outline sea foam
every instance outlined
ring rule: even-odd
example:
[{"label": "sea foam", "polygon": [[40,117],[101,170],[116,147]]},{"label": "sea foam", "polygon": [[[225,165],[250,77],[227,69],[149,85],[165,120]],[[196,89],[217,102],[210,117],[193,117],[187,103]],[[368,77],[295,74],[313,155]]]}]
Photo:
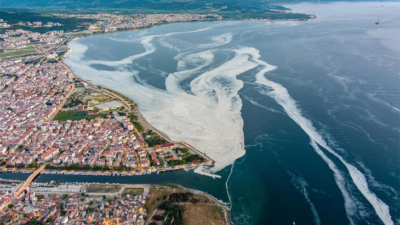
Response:
[{"label": "sea foam", "polygon": [[311,121],[307,119],[302,115],[300,110],[297,106],[295,101],[290,96],[286,88],[279,84],[269,80],[264,75],[264,74],[277,68],[259,59],[260,55],[256,49],[254,49],[252,55],[255,62],[264,67],[256,76],[256,83],[272,89],[268,93],[269,96],[275,99],[278,104],[281,105],[290,118],[297,123],[310,138],[310,142],[312,146],[334,173],[335,180],[344,197],[346,210],[350,217],[354,214],[354,203],[345,187],[345,179],[334,163],[326,155],[319,147],[320,146],[340,160],[344,164],[348,171],[353,182],[357,188],[373,207],[378,216],[384,224],[389,225],[393,224],[389,211],[389,207],[372,192],[369,189],[365,176],[354,166],[349,163],[340,155],[331,148],[327,144],[320,134],[316,130]]},{"label": "sea foam", "polygon": [[[211,42],[197,46],[176,57],[178,64],[177,73],[169,74],[166,80],[166,90],[157,89],[151,86],[135,82],[131,77],[139,71],[130,71],[122,66],[154,52],[156,48],[152,42],[156,38],[161,38],[175,33],[169,33],[164,35],[157,35],[143,36],[139,41],[144,47],[146,51],[116,61],[94,60],[82,60],[87,47],[77,42],[71,42],[70,46],[74,49],[70,55],[65,61],[80,77],[93,83],[116,90],[137,102],[144,117],[149,123],[176,141],[185,141],[215,160],[215,165],[210,172],[216,172],[231,164],[238,158],[245,154],[244,145],[243,122],[240,112],[242,105],[238,92],[243,86],[243,82],[235,77],[258,66],[257,64],[249,60],[249,55],[237,50],[234,57],[212,69],[204,71],[205,67],[213,63],[214,56],[213,51],[209,49],[228,44],[232,38],[232,34],[228,33],[210,37]],[[117,71],[96,70],[90,66],[94,64],[100,64],[114,67]],[[183,80],[193,77],[193,74],[197,77],[190,82],[190,91],[186,92],[180,85]],[[113,38],[114,41],[122,41],[117,39]]]},{"label": "sea foam", "polygon": [[[94,60],[82,60],[87,47],[76,42],[69,43],[74,49],[65,61],[82,78],[115,90],[131,98],[139,104],[141,112],[147,121],[174,140],[185,141],[194,146],[215,160],[215,165],[210,172],[216,172],[231,164],[245,154],[244,145],[243,122],[241,115],[242,102],[237,92],[243,87],[243,82],[236,77],[257,67],[263,68],[256,74],[256,83],[263,87],[267,87],[268,95],[276,100],[282,107],[288,116],[298,124],[310,138],[310,144],[326,163],[333,172],[335,180],[344,198],[346,211],[351,222],[356,212],[358,204],[346,188],[346,180],[343,174],[334,163],[320,148],[321,147],[340,160],[347,169],[353,182],[357,188],[373,207],[375,211],[384,224],[393,224],[389,211],[389,207],[373,193],[369,189],[365,176],[354,166],[349,163],[328,145],[309,120],[304,117],[286,89],[281,85],[265,78],[264,74],[277,68],[261,60],[257,49],[244,47],[237,49],[226,49],[217,51],[228,51],[235,54],[232,58],[208,70],[204,70],[214,62],[215,47],[229,44],[233,36],[229,33],[211,37],[211,43],[196,46],[177,56],[177,72],[169,74],[165,82],[166,90],[163,90],[136,82],[131,76],[139,71],[131,71],[122,66],[156,51],[156,47],[152,43],[153,39],[174,35],[174,32],[163,35],[144,36],[140,38],[140,43],[145,47],[145,52],[116,61]],[[116,67],[116,71],[96,70],[90,66],[94,64],[100,64]],[[185,90],[181,85],[181,81],[195,77],[190,83],[190,90]]]}]

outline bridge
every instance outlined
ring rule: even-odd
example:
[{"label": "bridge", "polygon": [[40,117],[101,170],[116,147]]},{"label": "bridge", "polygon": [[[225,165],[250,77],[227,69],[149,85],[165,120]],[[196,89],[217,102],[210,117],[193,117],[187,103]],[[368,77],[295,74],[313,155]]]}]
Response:
[{"label": "bridge", "polygon": [[14,197],[15,199],[18,196],[29,187],[34,178],[38,175],[45,169],[45,165],[42,165],[42,166],[29,176],[28,178],[21,186],[18,190],[18,191],[15,192]]}]

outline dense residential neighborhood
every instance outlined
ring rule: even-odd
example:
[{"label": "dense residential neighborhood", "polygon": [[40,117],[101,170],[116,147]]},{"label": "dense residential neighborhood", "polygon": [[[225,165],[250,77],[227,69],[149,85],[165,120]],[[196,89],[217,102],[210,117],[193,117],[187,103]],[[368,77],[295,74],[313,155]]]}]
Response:
[{"label": "dense residential neighborhood", "polygon": [[[26,224],[30,221],[37,221],[42,223],[55,224],[124,224],[144,224],[146,213],[146,209],[145,204],[149,194],[148,187],[142,188],[129,188],[128,184],[122,188],[121,193],[117,192],[110,193],[101,188],[107,186],[96,184],[73,184],[53,182],[47,183],[33,183],[30,188],[26,192],[22,192],[13,199],[13,195],[11,191],[3,190],[7,188],[0,187],[0,207],[4,212],[0,217],[1,224]],[[19,183],[10,183],[5,186],[18,187]],[[109,185],[118,192],[121,186],[114,185]],[[91,193],[92,186],[98,187],[94,190],[102,192],[100,193]]]},{"label": "dense residential neighborhood", "polygon": [[[98,111],[81,111],[92,115],[91,119],[85,118],[74,120],[57,121],[53,119],[60,111],[67,100],[73,94],[83,88],[76,88],[73,76],[64,65],[58,62],[51,62],[41,61],[35,64],[22,58],[1,70],[11,72],[2,77],[2,90],[0,94],[1,113],[0,124],[0,145],[1,149],[0,158],[5,165],[18,167],[30,165],[47,164],[48,169],[66,168],[81,169],[95,168],[100,169],[136,170],[141,173],[145,170],[169,167],[168,162],[172,159],[181,160],[186,156],[193,156],[186,150],[180,150],[181,144],[167,143],[149,146],[145,139],[149,137],[158,136],[155,132],[147,131],[139,132],[128,117],[119,115],[128,111],[122,106],[117,109],[124,108],[123,112],[114,111],[110,112],[110,108],[106,108],[107,117],[97,116]],[[196,162],[201,157],[195,157],[189,163]],[[86,97],[87,103],[92,102],[90,97]],[[28,58],[33,61],[38,58]],[[83,110],[83,107],[76,107]]]}]

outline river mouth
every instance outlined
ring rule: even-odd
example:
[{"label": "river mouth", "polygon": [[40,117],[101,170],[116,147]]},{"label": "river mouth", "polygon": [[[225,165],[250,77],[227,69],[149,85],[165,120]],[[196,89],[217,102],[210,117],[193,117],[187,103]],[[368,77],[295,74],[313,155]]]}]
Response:
[{"label": "river mouth", "polygon": [[[285,21],[267,24],[262,22],[230,21],[207,23],[181,23],[164,25],[143,30],[92,36],[69,43],[73,50],[65,61],[78,77],[117,91],[134,100],[147,121],[172,139],[185,141],[204,152],[217,162],[213,171],[222,179],[214,179],[182,171],[162,176],[188,187],[200,189],[232,203],[232,221],[237,224],[288,224],[292,223],[317,224],[331,223],[340,224],[372,222],[390,224],[398,219],[398,164],[399,156],[396,151],[400,146],[398,139],[400,123],[398,119],[399,100],[398,77],[399,69],[396,65],[399,59],[396,45],[386,39],[386,35],[399,32],[396,26],[399,20],[394,13],[398,3],[336,3],[332,4],[308,4],[293,5],[294,9],[317,15],[317,19],[305,22]],[[374,23],[384,12],[388,14],[387,21],[378,26]],[[153,182],[161,176],[150,175]]]}]

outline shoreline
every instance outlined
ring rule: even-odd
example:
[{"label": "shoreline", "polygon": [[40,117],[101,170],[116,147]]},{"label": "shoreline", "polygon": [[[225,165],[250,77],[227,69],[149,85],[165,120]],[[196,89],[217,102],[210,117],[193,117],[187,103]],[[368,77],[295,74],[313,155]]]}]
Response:
[{"label": "shoreline", "polygon": [[[213,167],[215,163],[215,160],[211,158],[204,152],[189,144],[184,141],[175,140],[171,140],[168,135],[156,128],[148,122],[140,111],[140,106],[131,98],[127,97],[119,92],[110,88],[104,87],[100,87],[102,88],[97,88],[97,90],[112,96],[126,105],[124,101],[119,98],[118,95],[128,99],[134,103],[137,109],[134,110],[129,106],[126,107],[131,110],[131,113],[137,116],[137,121],[147,130],[152,130],[160,136],[169,142],[179,143],[189,148],[198,154],[207,159],[207,161],[212,163],[210,163],[205,166]],[[204,21],[182,21],[164,22],[157,24],[153,24],[149,26],[131,29],[125,29],[116,31],[106,32],[99,32],[85,33],[84,35],[76,36],[68,36],[64,43],[68,46],[68,50],[58,61],[64,65],[76,79],[79,79],[92,86],[97,87],[90,82],[85,80],[74,74],[70,67],[63,62],[73,50],[69,43],[76,40],[90,36],[95,35],[116,33],[130,31],[136,31],[173,23],[198,22],[203,22],[226,21],[238,21],[261,22],[272,21],[268,19],[243,19],[241,20],[235,19],[223,19]],[[285,19],[288,21],[306,21],[317,18],[313,15],[310,15],[310,18],[306,20],[294,19]],[[277,19],[276,21],[286,21],[283,19]],[[117,93],[117,95],[109,92],[111,91]],[[136,132],[138,130],[135,128]]]},{"label": "shoreline", "polygon": [[[197,195],[203,196],[214,202],[217,206],[221,208],[223,212],[223,218],[228,225],[231,225],[231,221],[230,217],[231,213],[230,204],[224,202],[218,199],[212,195],[202,191],[185,187],[181,185],[173,183],[157,184],[150,184],[146,183],[140,184],[118,183],[110,183],[113,184],[120,185],[120,191],[115,193],[103,192],[105,193],[89,192],[84,192],[90,195],[94,196],[109,195],[113,195],[122,193],[124,189],[129,188],[143,188],[145,193],[149,194],[152,189],[173,189],[171,190],[180,189],[186,192],[190,192]],[[60,182],[60,184],[65,184],[65,183],[69,184],[80,185],[87,188],[88,185],[94,184],[107,185],[109,183],[89,182]],[[6,179],[0,178],[0,182],[16,183],[21,184],[25,181],[22,180]],[[46,184],[50,182],[38,182],[32,181],[32,183],[41,184]],[[75,192],[71,192],[72,195]],[[47,191],[43,192],[46,193]],[[42,192],[37,192],[40,193]]]},{"label": "shoreline", "polygon": [[[194,151],[198,154],[207,159],[208,162],[211,162],[211,164],[205,166],[213,167],[215,163],[215,160],[211,158],[205,153],[199,150],[195,147],[189,144],[184,141],[178,140],[171,140],[168,135],[159,130],[152,125],[145,119],[143,115],[140,111],[140,106],[132,99],[124,95],[117,91],[107,88],[102,87],[99,91],[110,90],[117,93],[121,96],[129,99],[137,106],[137,110],[133,111],[131,108],[133,114],[135,114],[138,118],[138,122],[146,129],[150,129],[169,142],[178,143],[184,145]],[[79,79],[95,87],[97,86],[79,77],[73,72],[69,66],[65,64],[63,60],[58,60],[61,64],[67,68],[74,78]],[[73,52],[73,48],[68,45],[70,41],[74,41],[80,39],[81,37],[74,37],[66,40],[65,44],[68,46],[68,50],[62,58],[62,59],[66,59],[69,53]],[[99,34],[117,33],[118,32],[131,31],[140,30],[162,25],[171,24],[169,23],[163,23],[141,28],[140,29],[124,30],[114,32],[102,33]],[[92,33],[82,37],[88,37],[86,36],[97,35],[100,33]],[[213,21],[195,21],[198,22],[215,22]],[[106,93],[110,95],[114,95],[107,91]],[[176,23],[175,21],[170,23]],[[125,102],[119,100],[123,103]]]},{"label": "shoreline", "polygon": [[[64,63],[64,61],[73,50],[69,43],[78,39],[94,35],[107,34],[121,32],[141,30],[172,23],[187,22],[214,22],[215,20],[211,21],[185,21],[162,23],[139,28],[119,30],[120,31],[105,32],[97,33],[99,32],[87,33],[84,35],[67,37],[63,44],[67,45],[68,50],[61,58],[57,59],[61,64],[67,68],[73,77],[87,83],[91,88],[109,95],[122,103],[129,109],[132,114],[137,116],[137,122],[146,130],[152,130],[168,142],[177,143],[183,145],[193,151],[207,160],[206,162],[201,165],[191,166],[176,166],[175,168],[171,168],[159,170],[154,170],[149,169],[140,171],[140,175],[149,174],[153,172],[166,172],[183,169],[194,169],[208,167],[213,167],[215,164],[215,160],[211,158],[204,152],[189,144],[184,141],[176,140],[171,140],[168,135],[156,128],[148,122],[140,111],[140,107],[133,99],[126,96],[117,91],[107,87],[100,87],[92,83],[81,78],[74,73],[69,66]],[[137,176],[135,172],[130,173],[125,171],[123,172],[115,172],[115,171],[103,173],[99,171],[86,171],[82,172],[68,171],[63,171],[71,175],[75,174],[79,175],[92,172],[93,175],[107,176],[107,174],[121,176]],[[255,20],[246,19],[242,20],[235,20],[238,21],[264,22],[267,20]],[[132,107],[124,101],[124,98],[129,99],[137,108]],[[227,19],[216,20],[219,21],[232,21]],[[56,173],[63,170],[62,168],[56,170]],[[139,133],[136,127],[135,129],[136,133]],[[208,175],[214,178],[220,176],[214,176]],[[307,20],[297,20],[306,22]],[[316,17],[312,17],[309,19],[313,19]]]}]

